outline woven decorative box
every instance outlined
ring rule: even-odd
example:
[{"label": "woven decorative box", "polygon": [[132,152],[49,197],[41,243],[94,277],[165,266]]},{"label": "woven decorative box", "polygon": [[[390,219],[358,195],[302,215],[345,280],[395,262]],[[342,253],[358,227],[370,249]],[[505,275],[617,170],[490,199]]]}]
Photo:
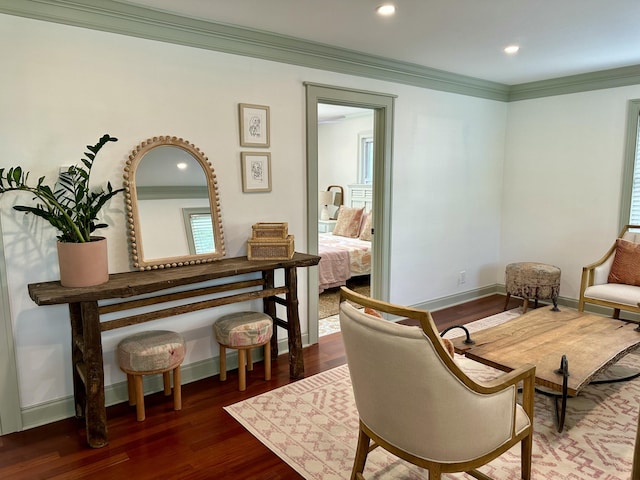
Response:
[{"label": "woven decorative box", "polygon": [[248,251],[247,256],[249,260],[288,260],[292,258],[294,254],[294,235],[288,235],[286,239],[252,239],[248,240]]},{"label": "woven decorative box", "polygon": [[265,239],[274,239],[287,240],[288,236],[288,222],[259,222],[252,226],[253,233],[252,234],[252,240]]}]

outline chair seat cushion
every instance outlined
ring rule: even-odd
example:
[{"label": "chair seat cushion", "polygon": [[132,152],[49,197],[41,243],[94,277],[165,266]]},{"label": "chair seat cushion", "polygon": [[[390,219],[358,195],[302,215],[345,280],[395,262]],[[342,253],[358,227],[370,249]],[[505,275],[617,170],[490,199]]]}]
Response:
[{"label": "chair seat cushion", "polygon": [[628,305],[632,307],[638,307],[638,303],[640,303],[640,287],[631,285],[610,283],[612,284],[595,285],[586,288],[584,292],[584,297],[599,300]]},{"label": "chair seat cushion", "polygon": [[161,330],[157,331],[147,331],[134,334],[125,338],[118,344],[117,353],[120,368],[126,372],[144,372],[165,371],[173,369],[182,363],[186,352],[186,344],[182,335],[176,332]]},{"label": "chair seat cushion", "polygon": [[273,328],[273,322],[270,316],[261,312],[237,312],[220,317],[213,325],[214,334],[218,343],[230,347],[241,347],[264,344],[271,339]]}]

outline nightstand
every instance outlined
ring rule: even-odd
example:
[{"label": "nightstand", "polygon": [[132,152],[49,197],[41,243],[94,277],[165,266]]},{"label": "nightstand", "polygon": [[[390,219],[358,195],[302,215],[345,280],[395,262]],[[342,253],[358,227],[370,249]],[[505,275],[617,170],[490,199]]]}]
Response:
[{"label": "nightstand", "polygon": [[337,222],[337,220],[319,220],[318,223],[318,232],[321,233],[327,233],[332,232]]}]

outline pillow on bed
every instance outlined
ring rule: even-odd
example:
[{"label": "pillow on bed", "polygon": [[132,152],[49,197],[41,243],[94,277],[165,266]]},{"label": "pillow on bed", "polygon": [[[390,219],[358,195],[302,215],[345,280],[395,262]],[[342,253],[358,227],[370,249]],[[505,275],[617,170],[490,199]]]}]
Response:
[{"label": "pillow on bed", "polygon": [[354,208],[341,206],[338,213],[337,221],[332,233],[336,235],[353,238],[359,237],[361,219],[363,214],[364,208]]},{"label": "pillow on bed", "polygon": [[372,212],[368,212],[370,213],[365,214],[363,219],[361,229],[360,227],[359,239],[365,241],[371,241],[372,239],[371,235],[372,221]]}]

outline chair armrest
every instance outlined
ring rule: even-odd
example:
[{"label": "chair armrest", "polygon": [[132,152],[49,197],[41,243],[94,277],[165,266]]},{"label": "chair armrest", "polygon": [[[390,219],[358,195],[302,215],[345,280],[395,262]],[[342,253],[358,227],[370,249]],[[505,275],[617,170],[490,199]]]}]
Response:
[{"label": "chair armrest", "polygon": [[531,378],[535,380],[535,365],[530,364],[526,364],[513,370],[490,381],[479,383],[486,391],[481,393],[494,393],[512,385],[516,385],[520,382]]}]

